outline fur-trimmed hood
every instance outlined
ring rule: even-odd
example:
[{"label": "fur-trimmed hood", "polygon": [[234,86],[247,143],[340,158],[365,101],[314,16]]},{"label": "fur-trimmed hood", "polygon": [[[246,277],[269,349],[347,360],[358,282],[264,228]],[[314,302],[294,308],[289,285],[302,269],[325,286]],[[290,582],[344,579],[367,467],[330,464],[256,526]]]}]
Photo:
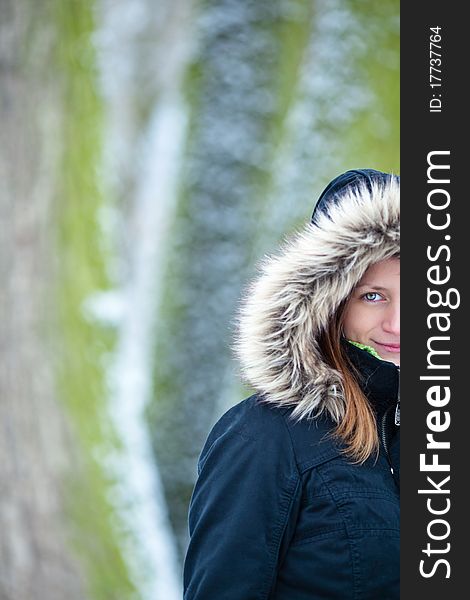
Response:
[{"label": "fur-trimmed hood", "polygon": [[303,230],[287,240],[278,254],[267,258],[262,262],[259,276],[251,285],[240,311],[238,332],[235,348],[242,367],[242,376],[267,402],[280,406],[294,406],[293,415],[299,419],[326,411],[338,423],[344,414],[344,404],[340,374],[327,365],[318,346],[319,336],[340,304],[348,297],[370,265],[396,255],[400,249],[400,214],[399,179],[393,175],[385,179],[372,179],[345,186],[326,203],[322,195],[322,211],[316,211],[314,221],[306,225]]}]

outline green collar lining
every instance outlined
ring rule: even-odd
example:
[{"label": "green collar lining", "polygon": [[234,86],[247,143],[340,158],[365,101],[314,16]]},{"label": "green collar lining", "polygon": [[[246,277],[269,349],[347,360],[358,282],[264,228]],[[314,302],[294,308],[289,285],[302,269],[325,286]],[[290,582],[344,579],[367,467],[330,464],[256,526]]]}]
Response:
[{"label": "green collar lining", "polygon": [[374,348],[370,346],[357,342],[351,340],[347,340],[348,342],[357,347],[368,352],[373,356],[378,359],[383,360]]}]

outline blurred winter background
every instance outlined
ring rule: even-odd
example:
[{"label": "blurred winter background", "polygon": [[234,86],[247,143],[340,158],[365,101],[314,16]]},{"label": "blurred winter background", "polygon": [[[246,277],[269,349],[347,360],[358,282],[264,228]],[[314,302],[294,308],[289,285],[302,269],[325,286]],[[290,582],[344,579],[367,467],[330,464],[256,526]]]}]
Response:
[{"label": "blurred winter background", "polygon": [[0,600],[59,599],[175,600],[181,597],[181,571],[187,540],[187,509],[196,474],[197,458],[210,427],[224,410],[250,393],[242,387],[230,349],[237,303],[260,258],[309,217],[316,198],[329,180],[347,168],[370,167],[399,172],[399,0],[0,0]]}]

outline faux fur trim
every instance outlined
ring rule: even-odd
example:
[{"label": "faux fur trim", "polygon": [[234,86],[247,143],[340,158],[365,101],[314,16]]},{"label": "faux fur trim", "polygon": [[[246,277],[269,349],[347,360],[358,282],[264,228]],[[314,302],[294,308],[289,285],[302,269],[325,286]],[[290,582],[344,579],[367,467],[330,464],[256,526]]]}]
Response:
[{"label": "faux fur trim", "polygon": [[265,401],[280,406],[294,406],[293,416],[301,419],[327,411],[335,422],[339,422],[345,411],[340,374],[326,364],[318,347],[319,334],[339,306],[349,295],[370,265],[395,255],[400,249],[400,211],[399,184],[394,178],[384,185],[373,181],[371,193],[366,186],[346,191],[337,204],[331,203],[328,214],[323,213],[296,235],[286,241],[278,255],[268,257],[262,262],[259,276],[251,285],[241,307],[235,349],[241,364],[243,379],[263,396]]}]

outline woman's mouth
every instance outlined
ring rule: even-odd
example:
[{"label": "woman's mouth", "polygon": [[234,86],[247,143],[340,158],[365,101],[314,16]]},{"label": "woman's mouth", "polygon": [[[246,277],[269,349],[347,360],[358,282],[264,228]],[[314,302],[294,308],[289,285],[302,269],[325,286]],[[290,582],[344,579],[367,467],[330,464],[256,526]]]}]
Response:
[{"label": "woman's mouth", "polygon": [[379,347],[385,350],[390,353],[400,354],[400,344],[392,344],[375,342]]}]

